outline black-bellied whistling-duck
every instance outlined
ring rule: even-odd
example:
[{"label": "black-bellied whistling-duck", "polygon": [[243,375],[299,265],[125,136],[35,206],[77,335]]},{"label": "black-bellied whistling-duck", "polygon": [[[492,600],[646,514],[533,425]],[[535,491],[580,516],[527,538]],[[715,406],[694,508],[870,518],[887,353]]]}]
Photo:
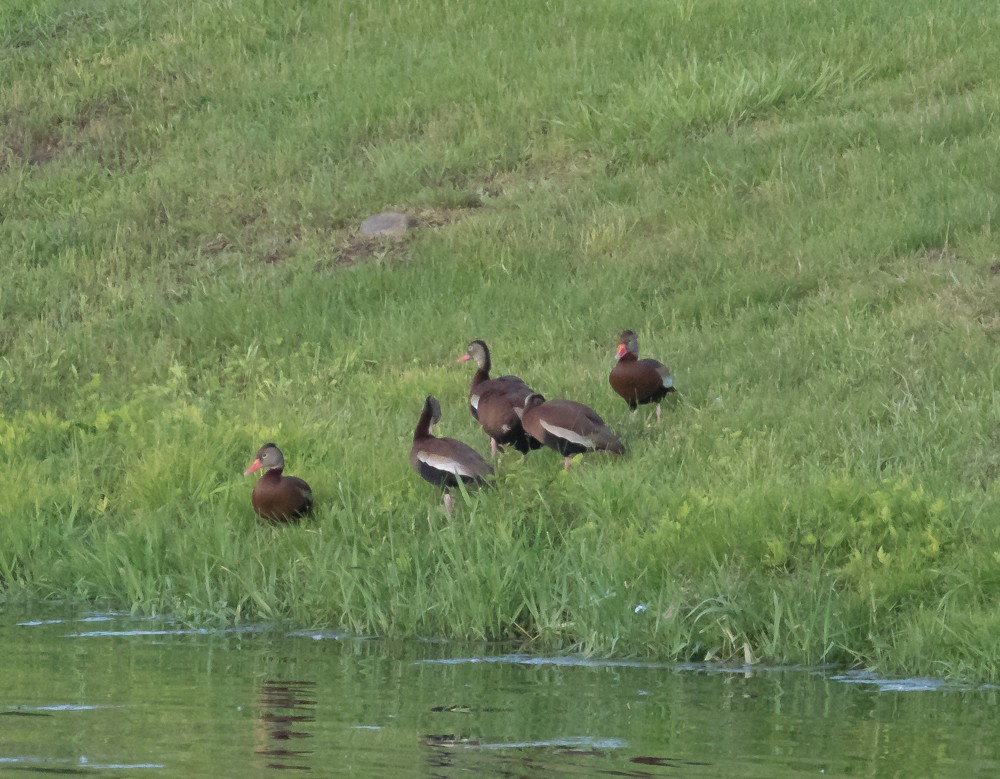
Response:
[{"label": "black-bellied whistling-duck", "polygon": [[440,403],[432,396],[427,396],[414,432],[410,458],[412,468],[428,482],[445,490],[444,499],[446,514],[451,517],[453,500],[447,489],[458,486],[459,480],[467,486],[483,486],[494,469],[471,447],[455,439],[434,436],[432,428],[441,418]]},{"label": "black-bellied whistling-duck", "polygon": [[303,479],[293,476],[283,476],[284,461],[282,451],[273,443],[266,443],[257,452],[254,461],[244,474],[249,475],[262,468],[266,471],[257,482],[252,493],[251,502],[254,510],[261,518],[273,522],[282,522],[295,521],[310,511],[313,503],[312,490]]},{"label": "black-bellied whistling-duck", "polygon": [[658,423],[661,418],[661,401],[667,393],[675,391],[670,370],[657,360],[649,358],[639,359],[639,348],[637,335],[632,330],[625,330],[619,335],[616,356],[616,363],[609,376],[609,381],[612,387],[628,404],[633,412],[640,404],[656,403],[656,416]]},{"label": "black-bellied whistling-duck", "polygon": [[533,391],[521,378],[512,375],[490,378],[491,361],[489,349],[484,341],[476,339],[469,343],[466,353],[456,361],[463,362],[472,359],[479,366],[471,381],[469,396],[470,412],[480,423],[491,440],[491,454],[496,455],[498,448],[511,445],[523,454],[542,446],[525,432],[516,411]]},{"label": "black-bellied whistling-duck", "polygon": [[573,455],[593,451],[605,451],[624,455],[626,450],[623,444],[607,427],[603,420],[594,410],[583,404],[569,400],[546,400],[541,394],[535,393],[527,397],[521,416],[523,426],[532,437],[547,446],[554,449],[564,456],[564,467],[568,469]]}]

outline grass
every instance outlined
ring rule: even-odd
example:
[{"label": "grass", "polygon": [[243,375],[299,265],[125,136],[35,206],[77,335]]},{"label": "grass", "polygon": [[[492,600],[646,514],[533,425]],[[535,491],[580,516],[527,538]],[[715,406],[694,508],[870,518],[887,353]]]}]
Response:
[{"label": "grass", "polygon": [[[463,8],[447,3],[314,3],[292,10],[252,0],[121,5],[18,0],[0,11],[0,187],[0,451],[7,483],[0,506],[0,588],[7,599],[79,599],[210,623],[269,619],[397,637],[436,636],[515,640],[529,647],[645,656],[863,665],[889,672],[1000,680],[994,603],[1000,585],[997,256],[992,220],[997,207],[1000,23],[988,2],[857,0],[836,4],[707,2],[546,4],[497,0]],[[447,523],[437,493],[408,470],[409,441],[424,395],[442,399],[442,432],[487,448],[464,403],[471,371],[453,361],[475,336],[490,343],[498,371],[516,373],[547,395],[575,398],[595,407],[630,445],[628,459],[588,458],[565,474],[551,451],[502,458],[496,489],[471,497]],[[242,471],[265,440],[279,442],[291,473],[308,478],[318,496],[315,515],[300,527],[273,530],[256,522]],[[632,416],[606,384],[616,332],[636,329],[644,352],[671,364],[679,391],[657,427],[648,408]],[[365,216],[394,206],[415,216],[420,226],[398,245],[360,239],[356,227]]]}]

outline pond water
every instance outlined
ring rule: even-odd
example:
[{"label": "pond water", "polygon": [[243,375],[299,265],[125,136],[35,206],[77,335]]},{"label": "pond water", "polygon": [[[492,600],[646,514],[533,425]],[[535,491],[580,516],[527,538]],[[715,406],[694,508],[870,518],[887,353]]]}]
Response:
[{"label": "pond water", "polygon": [[256,629],[199,632],[111,613],[64,616],[0,613],[0,645],[3,649],[0,689],[0,775],[46,774],[115,777],[273,777],[275,771],[307,772],[317,776],[386,777],[757,777],[854,776],[875,777],[1000,776],[1000,717],[997,688],[960,686],[920,679],[892,680],[828,670],[740,668],[634,662],[599,662],[577,657],[537,657],[488,647],[438,642],[392,643],[348,637],[333,632]]}]

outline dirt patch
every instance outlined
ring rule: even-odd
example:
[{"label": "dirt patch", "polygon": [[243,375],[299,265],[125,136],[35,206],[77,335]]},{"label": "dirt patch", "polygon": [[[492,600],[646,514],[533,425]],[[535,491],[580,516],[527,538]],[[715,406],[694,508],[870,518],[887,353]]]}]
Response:
[{"label": "dirt patch", "polygon": [[289,239],[285,244],[273,246],[261,255],[261,260],[268,264],[276,264],[294,256],[295,252],[296,239]]},{"label": "dirt patch", "polygon": [[121,169],[129,166],[126,139],[129,109],[124,99],[117,95],[88,101],[78,106],[73,114],[55,118],[40,126],[32,126],[15,111],[0,116],[0,172],[19,166],[42,167],[72,156],[84,156],[95,160],[107,169]]},{"label": "dirt patch", "polygon": [[44,165],[51,162],[61,156],[59,139],[50,134],[33,134],[19,127],[15,119],[0,118],[0,172],[5,172],[10,169],[25,164],[32,167]]},{"label": "dirt patch", "polygon": [[334,253],[334,259],[337,265],[352,265],[374,258],[381,260],[402,258],[412,238],[419,233],[421,229],[439,229],[455,223],[469,214],[472,210],[481,206],[481,202],[477,198],[475,206],[433,208],[417,210],[410,208],[395,206],[389,210],[408,214],[411,220],[411,228],[402,235],[393,238],[379,237],[368,237],[355,230],[350,231],[340,239],[340,244]]},{"label": "dirt patch", "polygon": [[347,238],[334,254],[335,263],[339,265],[353,265],[376,258],[381,260],[402,258],[406,251],[407,241],[382,238],[372,238],[360,235],[354,235]]},{"label": "dirt patch", "polygon": [[495,175],[491,174],[484,177],[480,190],[480,194],[481,198],[493,199],[501,197],[504,193],[504,189],[497,181]]},{"label": "dirt patch", "polygon": [[353,220],[347,225],[343,219],[333,219],[325,226],[314,226],[300,230],[283,228],[263,204],[248,203],[234,220],[233,229],[205,240],[198,246],[198,254],[204,258],[213,258],[228,252],[239,253],[267,264],[278,264],[292,258],[303,248],[329,258],[325,264],[349,266],[370,260],[386,261],[404,259],[412,240],[424,230],[442,229],[459,221],[483,205],[476,199],[465,205],[421,209],[403,206],[391,206],[387,209],[406,214],[410,221],[410,229],[394,237],[364,235],[360,229],[360,220]]},{"label": "dirt patch", "polygon": [[467,216],[470,210],[481,207],[480,205],[457,208],[453,207],[449,208],[430,209],[420,212],[413,217],[415,226],[417,227],[440,228],[454,223]]},{"label": "dirt patch", "polygon": [[422,230],[443,228],[459,221],[473,211],[472,207],[451,207],[418,209],[396,206],[390,208],[410,217],[410,229],[397,236],[366,236],[359,230],[359,223],[346,228],[342,223],[334,223],[325,228],[311,230],[306,234],[295,232],[286,236],[275,235],[274,225],[267,224],[269,215],[266,206],[249,210],[237,220],[238,232],[232,236],[220,234],[202,244],[198,252],[205,257],[213,257],[228,251],[244,247],[247,253],[258,257],[263,263],[276,264],[295,256],[303,243],[328,245],[332,265],[349,266],[370,260],[398,260],[405,257],[411,242]]},{"label": "dirt patch", "polygon": [[1000,314],[989,311],[984,311],[975,315],[974,319],[986,336],[994,338],[1000,335]]},{"label": "dirt patch", "polygon": [[213,257],[223,253],[232,247],[230,240],[223,235],[219,234],[213,239],[202,244],[199,248],[199,252],[202,256]]},{"label": "dirt patch", "polygon": [[952,247],[944,246],[946,247],[924,249],[923,258],[929,262],[956,262],[959,258],[957,253]]}]

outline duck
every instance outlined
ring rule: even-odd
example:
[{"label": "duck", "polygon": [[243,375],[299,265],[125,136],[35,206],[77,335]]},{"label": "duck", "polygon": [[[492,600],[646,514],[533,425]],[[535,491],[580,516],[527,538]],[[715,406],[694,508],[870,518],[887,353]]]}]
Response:
[{"label": "duck", "polygon": [[466,352],[456,362],[474,360],[478,367],[472,379],[469,394],[469,411],[490,438],[491,456],[495,458],[499,450],[511,445],[523,455],[542,446],[525,432],[516,410],[523,406],[523,400],[535,391],[518,376],[506,375],[490,379],[491,357],[487,344],[478,338],[468,344]]},{"label": "duck", "polygon": [[608,427],[596,411],[580,402],[561,399],[546,400],[540,393],[534,393],[526,398],[524,408],[520,412],[523,428],[537,441],[557,451],[564,456],[564,468],[568,470],[573,455],[596,451],[604,451],[622,455],[626,454],[626,449],[620,440]]},{"label": "duck", "polygon": [[446,515],[450,518],[453,510],[453,499],[447,489],[459,486],[459,482],[468,487],[481,487],[487,485],[487,480],[493,473],[493,467],[472,447],[453,438],[437,437],[433,434],[433,425],[441,420],[441,403],[433,396],[427,395],[414,432],[410,458],[411,466],[424,480],[444,490],[444,503]]},{"label": "duck", "polygon": [[670,392],[675,392],[671,371],[660,362],[651,358],[639,359],[639,347],[637,335],[631,330],[625,330],[619,334],[616,355],[616,362],[609,376],[610,386],[628,403],[630,410],[635,411],[638,405],[656,403],[656,417],[658,424],[661,419],[661,400]]},{"label": "duck", "polygon": [[254,510],[262,519],[274,523],[295,521],[310,512],[313,504],[313,493],[308,483],[299,477],[282,475],[285,463],[282,451],[273,443],[265,443],[257,452],[253,462],[243,475],[248,476],[263,468],[265,471],[254,487],[251,498],[251,503]]}]

